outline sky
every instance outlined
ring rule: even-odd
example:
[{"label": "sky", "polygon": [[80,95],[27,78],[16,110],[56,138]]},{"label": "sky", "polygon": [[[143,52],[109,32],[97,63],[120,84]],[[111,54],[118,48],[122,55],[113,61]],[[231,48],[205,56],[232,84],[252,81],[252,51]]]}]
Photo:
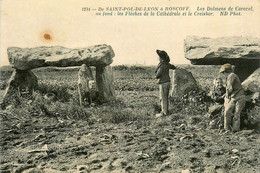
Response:
[{"label": "sky", "polygon": [[[188,36],[218,37],[237,36],[247,36],[260,37],[260,0],[254,0],[249,1],[239,0],[141,0],[62,0],[1,0],[1,24],[0,47],[1,51],[0,58],[0,66],[9,64],[6,50],[9,47],[19,47],[24,48],[28,47],[49,46],[54,46],[58,45],[70,48],[81,48],[99,44],[106,44],[111,45],[115,53],[115,56],[112,65],[127,64],[156,65],[158,62],[158,57],[155,51],[158,49],[165,50],[169,55],[173,64],[189,64],[190,62],[184,58],[184,39]],[[188,6],[193,13],[199,7],[253,7],[254,11],[248,12],[243,12],[243,16],[219,16],[219,13],[214,13],[214,16],[113,16],[96,16],[94,11],[82,11],[82,7],[88,7],[92,9],[111,7],[181,7]],[[50,39],[44,39],[44,34],[48,34]]]}]

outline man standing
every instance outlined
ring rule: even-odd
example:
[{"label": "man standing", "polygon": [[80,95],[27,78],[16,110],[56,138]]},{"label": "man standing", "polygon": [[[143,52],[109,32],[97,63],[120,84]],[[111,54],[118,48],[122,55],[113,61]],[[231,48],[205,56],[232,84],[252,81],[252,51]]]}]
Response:
[{"label": "man standing", "polygon": [[170,82],[169,69],[176,69],[176,67],[168,62],[170,62],[170,59],[168,55],[165,51],[161,50],[156,50],[157,55],[158,54],[160,62],[159,63],[156,70],[156,78],[159,79],[159,83],[158,81],[159,87],[159,92],[161,107],[162,110],[161,113],[156,115],[156,117],[159,117],[164,116],[168,114],[168,107],[169,103],[168,98],[170,87]]},{"label": "man standing", "polygon": [[225,75],[226,79],[226,91],[225,100],[224,107],[225,105],[224,118],[224,129],[228,131],[232,129],[235,132],[240,130],[240,115],[245,105],[245,94],[238,76],[234,73],[233,74],[232,66],[229,64],[225,64],[221,67],[219,72]]}]

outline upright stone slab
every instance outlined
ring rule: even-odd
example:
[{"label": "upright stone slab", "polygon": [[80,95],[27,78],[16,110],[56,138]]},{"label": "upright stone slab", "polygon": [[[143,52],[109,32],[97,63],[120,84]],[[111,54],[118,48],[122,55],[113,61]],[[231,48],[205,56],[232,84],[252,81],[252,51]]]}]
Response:
[{"label": "upright stone slab", "polygon": [[242,84],[243,88],[247,91],[248,90],[252,92],[259,92],[260,94],[260,68],[259,68],[251,74]]},{"label": "upright stone slab", "polygon": [[110,101],[115,99],[115,90],[113,80],[113,72],[111,66],[105,66],[107,67],[101,66],[97,66],[96,69],[96,81],[98,90],[101,95],[102,99],[103,97],[105,101]]},{"label": "upright stone slab", "polygon": [[236,66],[235,72],[239,77],[241,81],[245,80],[249,75],[253,73],[256,69],[260,67],[260,39],[252,37],[229,37],[213,38],[203,37],[189,36],[184,40],[185,54],[185,58],[191,61],[192,64],[197,65],[222,65],[226,63],[229,63]]},{"label": "upright stone slab", "polygon": [[[260,103],[260,96],[259,98],[260,92],[260,68],[258,68],[255,72],[250,75],[242,84],[243,87],[246,92],[247,93],[249,94],[251,101],[255,102],[256,103]],[[260,104],[259,105],[260,107]],[[260,115],[260,112],[259,113]]]},{"label": "upright stone slab", "polygon": [[251,123],[252,124],[256,126],[256,128],[260,129],[260,92],[260,68],[258,68],[255,72],[248,77],[242,84],[242,85],[246,92],[247,91],[251,91],[248,93],[252,93],[249,95],[251,103],[252,104],[255,106],[248,112],[247,111],[248,118]]},{"label": "upright stone slab", "polygon": [[14,70],[8,82],[3,99],[3,103],[7,103],[10,104],[10,100],[12,100],[12,98],[16,93],[20,95],[24,95],[31,94],[34,89],[35,91],[38,87],[38,81],[36,76],[29,70],[21,70],[15,69],[17,70]]},{"label": "upright stone slab", "polygon": [[182,69],[176,68],[178,69],[173,70],[172,72],[172,76],[171,80],[172,88],[170,92],[170,96],[174,98],[178,98],[188,93],[198,87],[197,84],[197,83],[191,72],[186,71],[188,70]]}]

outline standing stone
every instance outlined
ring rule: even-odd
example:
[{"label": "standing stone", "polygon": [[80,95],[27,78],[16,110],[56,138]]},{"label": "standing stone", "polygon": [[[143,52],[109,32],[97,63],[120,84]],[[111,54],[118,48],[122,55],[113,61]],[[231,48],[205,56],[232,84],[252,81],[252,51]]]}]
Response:
[{"label": "standing stone", "polygon": [[8,82],[3,99],[3,103],[5,104],[9,104],[11,100],[12,100],[15,95],[16,98],[16,94],[23,96],[26,95],[31,94],[33,90],[37,89],[38,87],[38,81],[36,76],[29,70],[21,70],[15,69],[12,74]]},{"label": "standing stone", "polygon": [[105,66],[107,67],[101,66],[97,66],[96,69],[96,78],[97,88],[100,95],[104,100],[105,101],[110,101],[115,99],[115,90],[113,80],[113,72],[111,66]]},{"label": "standing stone", "polygon": [[92,80],[93,82],[94,78],[90,66],[86,65],[87,64],[82,64],[79,70],[78,75],[78,89],[80,105],[83,106],[84,99],[87,99],[88,103],[91,104],[92,100],[91,101],[90,93],[89,93],[91,88],[90,84],[90,80]]},{"label": "standing stone", "polygon": [[172,88],[170,92],[170,96],[174,98],[178,98],[184,95],[189,93],[191,91],[197,88],[197,83],[191,72],[186,71],[188,70],[182,69],[176,68],[178,69],[173,70],[172,72],[172,76],[171,80]]},{"label": "standing stone", "polygon": [[243,88],[247,91],[250,90],[248,91],[255,92],[260,92],[260,68],[259,68],[251,74],[242,84]]},{"label": "standing stone", "polygon": [[248,77],[242,84],[243,87],[245,91],[248,91],[245,93],[249,93],[250,100],[247,101],[249,101],[251,105],[255,105],[251,108],[252,109],[247,111],[248,121],[254,126],[259,129],[260,129],[260,91],[260,68],[258,68],[255,72]]}]

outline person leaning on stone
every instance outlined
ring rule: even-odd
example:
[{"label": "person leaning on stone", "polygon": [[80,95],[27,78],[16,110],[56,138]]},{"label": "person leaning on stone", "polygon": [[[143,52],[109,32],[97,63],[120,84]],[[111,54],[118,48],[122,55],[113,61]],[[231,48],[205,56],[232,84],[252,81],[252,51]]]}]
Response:
[{"label": "person leaning on stone", "polygon": [[225,107],[224,114],[224,129],[227,131],[233,130],[235,132],[240,130],[240,115],[245,105],[245,95],[239,78],[234,72],[233,74],[232,66],[229,64],[225,64],[221,67],[219,72],[223,74],[226,78],[226,92],[224,106]]},{"label": "person leaning on stone", "polygon": [[214,102],[214,104],[210,106],[207,115],[209,119],[210,117],[211,121],[209,123],[209,127],[210,129],[223,128],[223,115],[222,113],[224,109],[224,99],[226,91],[225,87],[224,87],[222,79],[219,77],[218,77],[214,79],[214,84],[209,94],[209,95]]},{"label": "person leaning on stone", "polygon": [[169,69],[176,69],[176,67],[168,62],[170,62],[170,59],[167,53],[163,50],[156,50],[156,54],[157,53],[159,57],[159,61],[160,61],[157,67],[155,72],[156,74],[156,78],[159,79],[159,83],[158,81],[159,87],[159,95],[160,99],[161,107],[162,110],[160,114],[156,114],[156,117],[164,116],[168,114],[169,101],[168,98],[170,86],[170,82]]},{"label": "person leaning on stone", "polygon": [[226,88],[224,87],[222,79],[219,77],[218,77],[214,79],[214,84],[212,90],[210,92],[210,96],[213,101],[218,104],[222,104],[224,103],[224,99],[226,91]]},{"label": "person leaning on stone", "polygon": [[90,92],[89,92],[92,87],[93,83],[94,85],[94,80],[91,69],[88,65],[84,64],[82,64],[78,73],[78,90],[79,96],[80,106],[83,106],[83,103],[85,99],[87,100],[89,104],[91,104],[92,100],[90,96]]}]

